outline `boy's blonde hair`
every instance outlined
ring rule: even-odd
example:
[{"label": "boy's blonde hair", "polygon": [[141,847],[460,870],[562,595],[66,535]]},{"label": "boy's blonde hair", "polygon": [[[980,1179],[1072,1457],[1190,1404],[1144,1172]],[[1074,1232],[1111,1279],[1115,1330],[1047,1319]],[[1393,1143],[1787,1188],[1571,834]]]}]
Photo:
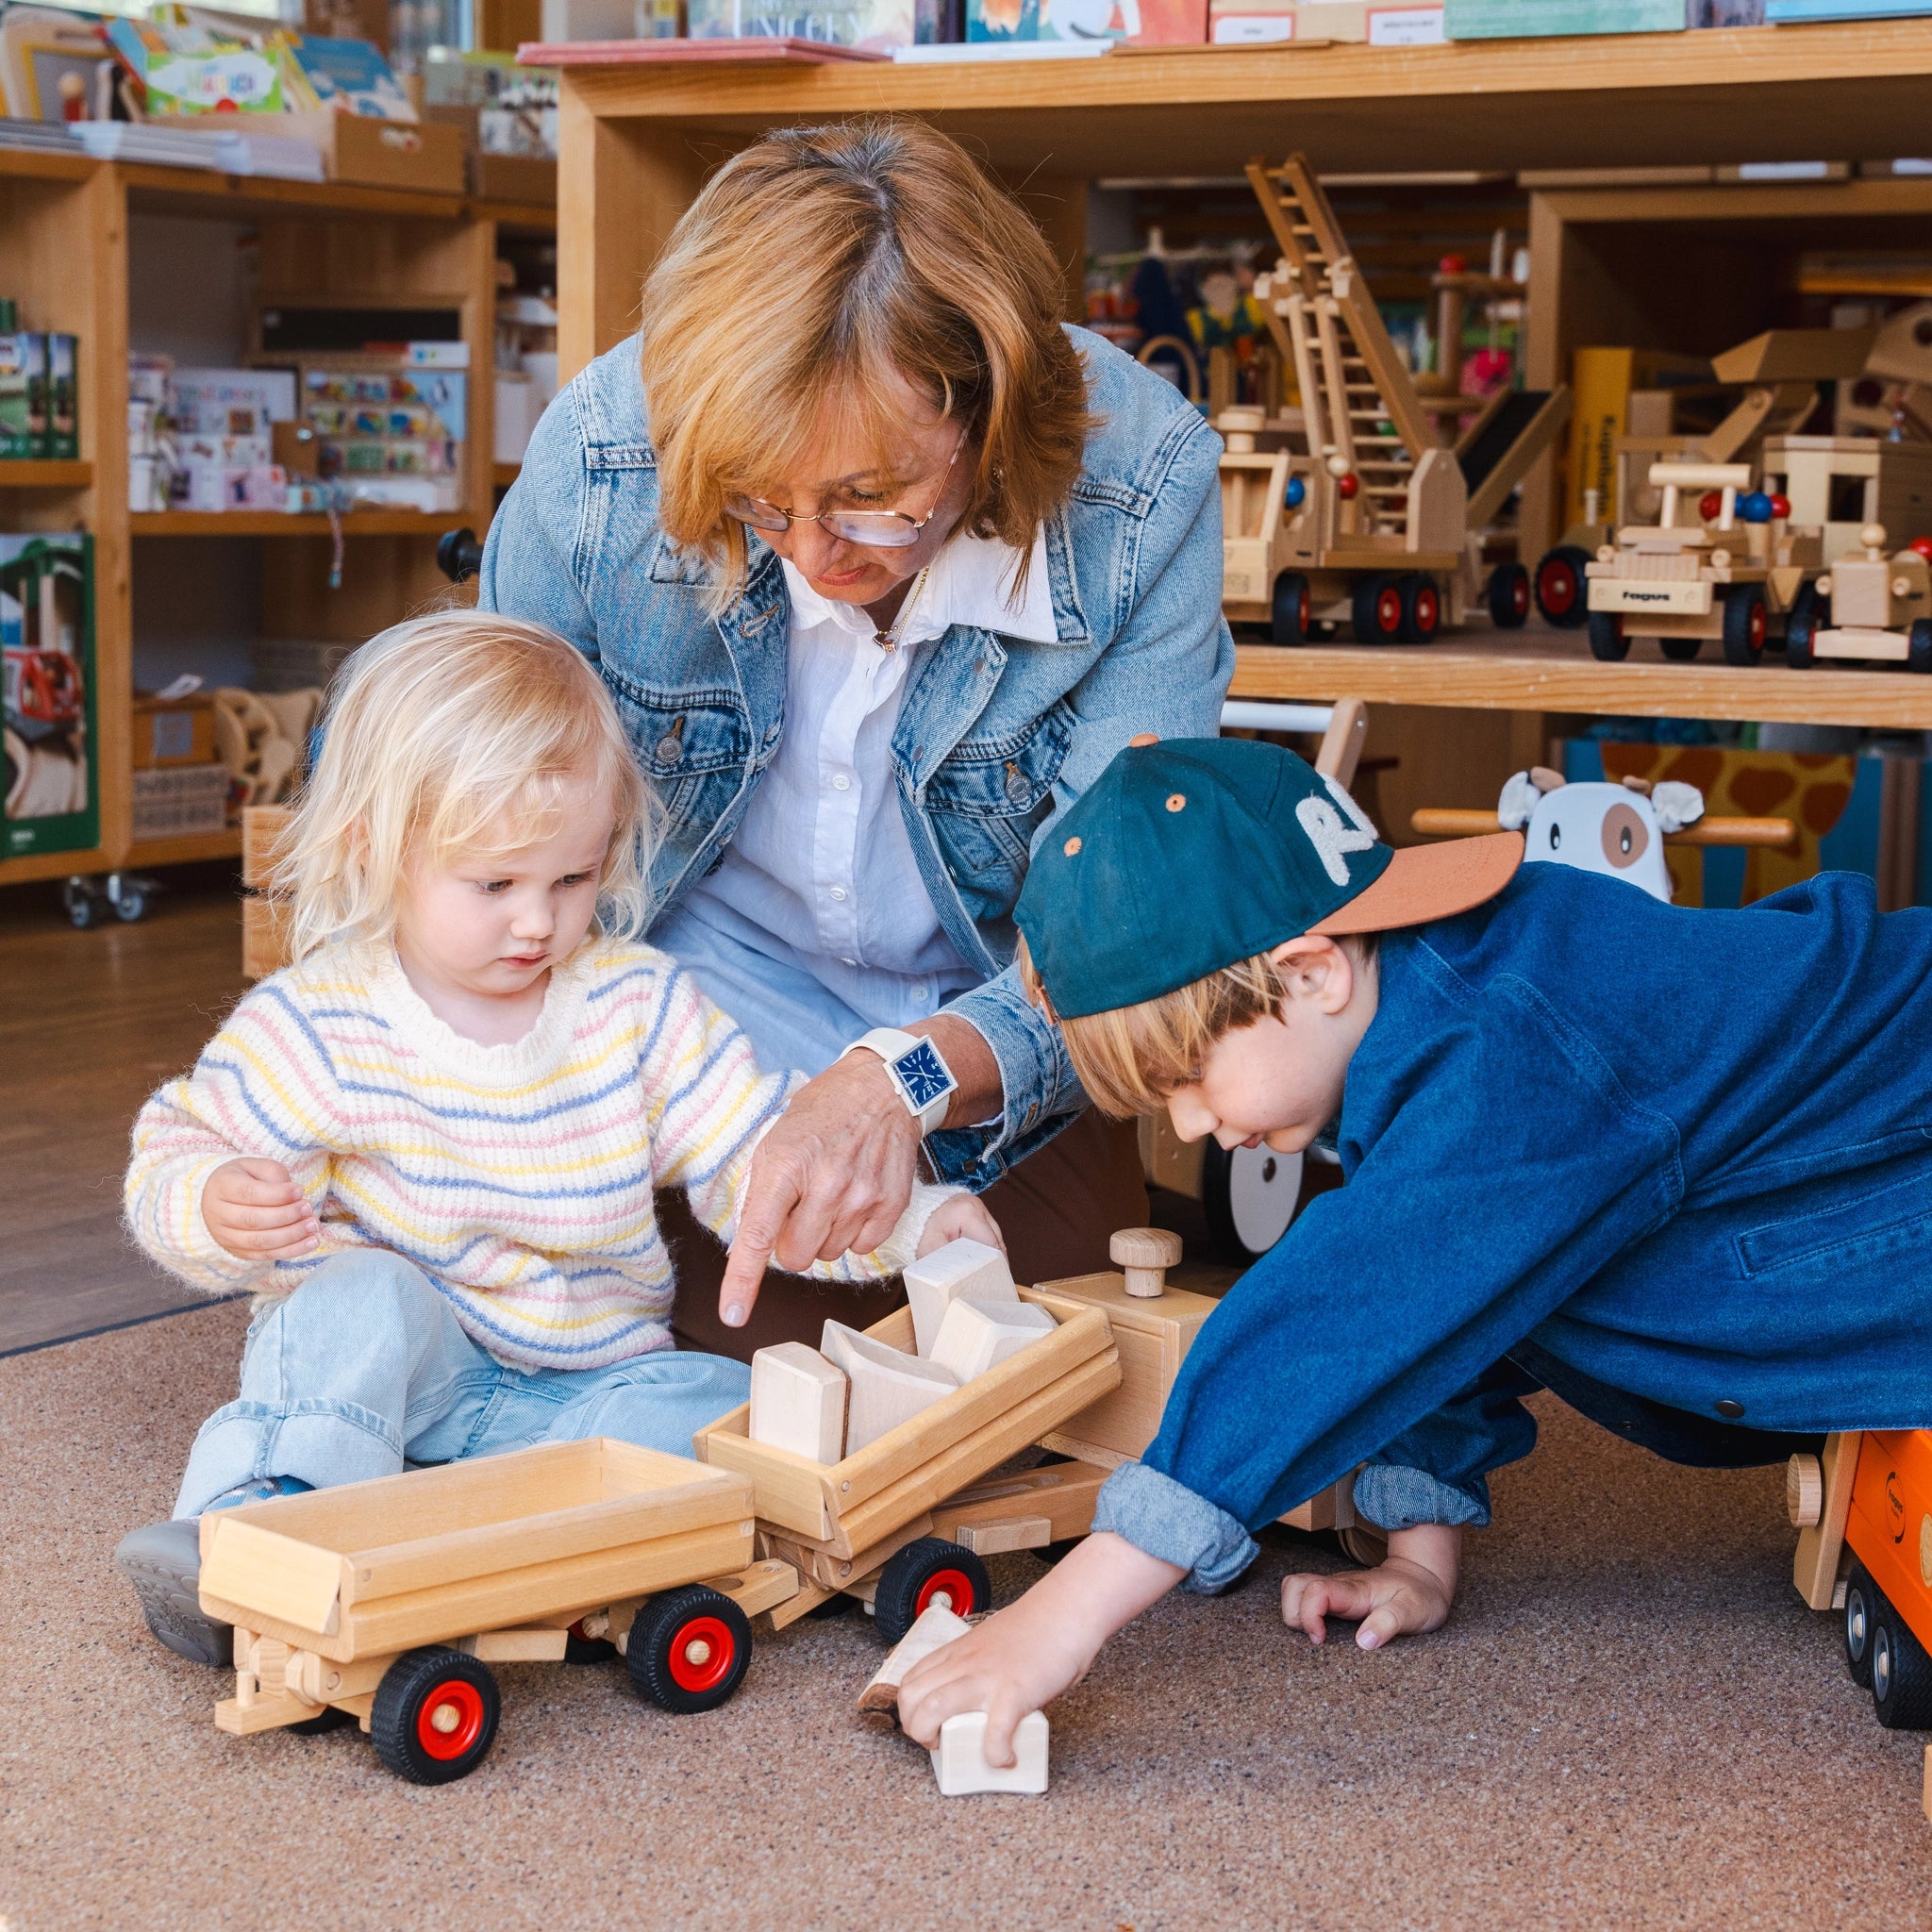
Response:
[{"label": "boy's blonde hair", "polygon": [[[1278,1011],[1288,988],[1269,953],[1236,962],[1190,984],[1146,1002],[1058,1022],[1075,1073],[1100,1111],[1117,1119],[1160,1112],[1173,1091],[1200,1078],[1207,1055],[1219,1040]],[[1052,1015],[1051,1003],[1022,934],[1015,959],[1028,999]],[[1359,967],[1375,953],[1374,936],[1348,936],[1335,941]]]},{"label": "boy's blonde hair", "polygon": [[385,941],[393,931],[398,897],[410,863],[514,849],[556,829],[565,780],[587,778],[608,805],[615,827],[600,877],[600,929],[625,938],[642,931],[650,909],[646,877],[656,828],[656,807],[601,678],[578,651],[544,626],[496,614],[449,610],[394,625],[352,653],[337,677],[324,712],[322,754],[295,806],[291,836],[271,889],[288,908],[294,958],[341,941]]},{"label": "boy's blonde hair", "polygon": [[747,537],[723,508],[728,494],[764,495],[818,431],[829,394],[855,412],[881,462],[890,456],[897,408],[876,377],[891,369],[963,428],[972,483],[960,527],[1026,551],[1078,479],[1090,425],[1083,363],[1062,326],[1066,280],[1037,225],[955,141],[918,120],[875,119],[771,133],[726,161],[680,220],[648,277],[642,299],[641,364],[664,532],[725,566],[713,604],[727,604],[745,575]]}]

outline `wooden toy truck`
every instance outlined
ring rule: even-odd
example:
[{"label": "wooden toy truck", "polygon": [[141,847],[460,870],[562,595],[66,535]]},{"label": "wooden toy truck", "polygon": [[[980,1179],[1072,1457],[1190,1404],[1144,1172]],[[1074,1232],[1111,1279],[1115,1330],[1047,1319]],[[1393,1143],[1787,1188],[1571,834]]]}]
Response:
[{"label": "wooden toy truck", "polygon": [[1325,195],[1306,158],[1295,154],[1278,168],[1256,158],[1246,171],[1281,254],[1274,270],[1257,280],[1256,293],[1285,365],[1293,369],[1301,399],[1298,424],[1291,417],[1284,446],[1264,452],[1258,440],[1278,435],[1260,409],[1225,409],[1217,420],[1228,445],[1221,466],[1224,546],[1224,608],[1230,620],[1268,623],[1275,644],[1301,645],[1318,624],[1349,623],[1360,642],[1426,642],[1486,594],[1492,622],[1507,628],[1522,625],[1531,608],[1528,575],[1519,564],[1501,565],[1484,580],[1480,533],[1569,419],[1569,391],[1507,392],[1490,401],[1450,448],[1441,444],[1430,414],[1391,341]]},{"label": "wooden toy truck", "polygon": [[[1822,1457],[1793,1456],[1788,1470],[1789,1514],[1800,1530],[1793,1582],[1811,1608],[1840,1610],[1844,1653],[1853,1682],[1872,1694],[1875,1717],[1888,1729],[1932,1730],[1932,1430],[1846,1433],[1827,1438]],[[1932,1819],[1932,1751],[1928,1749],[1924,1803]]]},{"label": "wooden toy truck", "polygon": [[1919,537],[1907,548],[1890,555],[1885,525],[1871,523],[1859,532],[1860,547],[1836,559],[1829,574],[1817,578],[1815,598],[1790,615],[1787,630],[1787,662],[1793,668],[1806,668],[1821,659],[1904,663],[1912,673],[1932,674],[1932,538]]}]

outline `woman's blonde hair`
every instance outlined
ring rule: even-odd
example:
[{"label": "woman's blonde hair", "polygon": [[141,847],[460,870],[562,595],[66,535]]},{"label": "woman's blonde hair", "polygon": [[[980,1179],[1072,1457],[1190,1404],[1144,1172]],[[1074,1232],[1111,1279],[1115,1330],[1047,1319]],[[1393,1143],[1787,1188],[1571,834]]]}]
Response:
[{"label": "woman's blonde hair", "polygon": [[642,299],[641,371],[658,465],[660,527],[676,542],[724,563],[719,608],[735,595],[746,573],[746,533],[723,512],[728,494],[765,494],[818,431],[830,396],[844,400],[882,463],[904,428],[880,374],[894,371],[964,428],[972,483],[960,528],[1028,550],[1041,523],[1063,504],[1080,472],[1090,417],[1083,363],[1061,325],[1066,282],[1038,227],[958,143],[918,120],[875,119],[773,133],[727,161],[681,219],[648,278]]},{"label": "woman's blonde hair", "polygon": [[[1278,1011],[1288,988],[1269,953],[1241,960],[1151,1001],[1057,1022],[1077,1076],[1099,1110],[1117,1119],[1159,1112],[1173,1091],[1200,1078],[1208,1053],[1219,1040]],[[1050,1013],[1052,1006],[1022,935],[1015,958],[1027,998]],[[1360,967],[1375,955],[1375,937],[1348,935],[1336,941]]]},{"label": "woman's blonde hair", "polygon": [[287,908],[294,958],[339,941],[386,940],[393,930],[398,897],[411,863],[514,849],[554,831],[563,808],[562,787],[572,779],[588,779],[612,811],[614,830],[600,878],[600,928],[622,937],[642,931],[648,913],[647,874],[657,809],[603,682],[579,651],[543,626],[495,614],[450,610],[397,625],[362,645],[345,662],[328,696],[320,758],[295,806],[291,836],[271,889]]}]

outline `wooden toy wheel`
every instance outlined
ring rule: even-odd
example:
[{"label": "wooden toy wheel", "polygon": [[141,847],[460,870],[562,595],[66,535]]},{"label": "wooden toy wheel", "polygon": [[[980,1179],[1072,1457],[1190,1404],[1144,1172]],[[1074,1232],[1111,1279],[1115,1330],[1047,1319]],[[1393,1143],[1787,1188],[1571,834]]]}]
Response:
[{"label": "wooden toy wheel", "polygon": [[1723,647],[1727,663],[1744,669],[1758,663],[1763,656],[1768,624],[1766,604],[1762,591],[1757,586],[1738,586],[1724,597],[1723,619]]},{"label": "wooden toy wheel", "polygon": [[1520,629],[1525,623],[1532,604],[1532,591],[1528,573],[1521,563],[1507,563],[1496,567],[1489,580],[1485,596],[1491,623],[1499,629]]},{"label": "wooden toy wheel", "polygon": [[1932,1728],[1932,1659],[1899,1612],[1881,1593],[1872,1625],[1872,1690],[1874,1711],[1880,1724],[1888,1728],[1917,1730]]},{"label": "wooden toy wheel", "polygon": [[1578,545],[1564,545],[1552,549],[1539,562],[1533,587],[1535,605],[1546,622],[1557,628],[1580,628],[1587,617],[1587,567],[1590,554]]},{"label": "wooden toy wheel", "polygon": [[1817,630],[1828,623],[1824,602],[1819,598],[1815,586],[1807,584],[1801,588],[1788,614],[1785,641],[1786,662],[1790,669],[1809,669],[1815,662],[1813,644]]},{"label": "wooden toy wheel", "polygon": [[1271,635],[1274,644],[1285,646],[1300,646],[1307,641],[1310,627],[1311,601],[1307,577],[1301,573],[1288,572],[1277,577],[1273,589]]},{"label": "wooden toy wheel", "polygon": [[881,1570],[874,1603],[878,1634],[890,1644],[897,1644],[925,1609],[941,1603],[963,1619],[991,1609],[992,1585],[980,1557],[951,1541],[931,1537],[917,1540],[891,1557]]},{"label": "wooden toy wheel", "polygon": [[1907,665],[1910,671],[1919,674],[1932,673],[1932,619],[1918,619],[1909,627]]},{"label": "wooden toy wheel", "polygon": [[643,1605],[633,1622],[625,1657],[633,1681],[641,1694],[669,1712],[690,1714],[714,1709],[731,1698],[742,1681],[752,1655],[752,1631],[743,1612],[721,1592],[700,1584],[673,1591]]},{"label": "wooden toy wheel", "polygon": [[1403,642],[1426,643],[1434,641],[1440,630],[1442,611],[1441,591],[1434,579],[1424,574],[1414,573],[1403,576],[1400,583],[1401,611],[1399,636]]},{"label": "wooden toy wheel", "polygon": [[1702,640],[1694,637],[1666,637],[1659,640],[1660,649],[1665,658],[1671,661],[1687,662],[1696,658],[1702,648]]},{"label": "wooden toy wheel", "polygon": [[379,1758],[393,1773],[415,1784],[442,1785],[465,1776],[481,1763],[492,1745],[500,1713],[500,1698],[494,1677],[486,1665],[462,1653],[440,1646],[406,1652],[388,1668],[376,1690],[371,1713],[371,1739]]},{"label": "wooden toy wheel", "polygon": [[1630,646],[1622,613],[1611,611],[1593,611],[1587,614],[1589,642],[1592,657],[1601,661],[1620,661],[1627,657]]},{"label": "wooden toy wheel", "polygon": [[1873,1678],[1872,1641],[1875,1589],[1862,1564],[1855,1564],[1847,1579],[1842,1631],[1847,1667],[1855,1686],[1869,1690]]},{"label": "wooden toy wheel", "polygon": [[1404,602],[1402,580],[1392,575],[1377,573],[1362,579],[1354,590],[1351,608],[1352,623],[1357,640],[1365,645],[1397,641],[1403,634]]}]

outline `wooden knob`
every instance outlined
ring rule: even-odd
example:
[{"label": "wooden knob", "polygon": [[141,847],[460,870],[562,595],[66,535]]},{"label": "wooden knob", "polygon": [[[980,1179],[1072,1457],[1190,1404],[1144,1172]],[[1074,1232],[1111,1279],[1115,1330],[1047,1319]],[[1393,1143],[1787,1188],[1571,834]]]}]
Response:
[{"label": "wooden knob", "polygon": [[1821,1521],[1823,1507],[1823,1479],[1820,1459],[1810,1454],[1800,1453],[1790,1456],[1787,1473],[1787,1504],[1790,1520],[1793,1526],[1801,1528],[1814,1526]]},{"label": "wooden knob", "polygon": [[1110,1239],[1109,1257],[1124,1270],[1125,1292],[1138,1297],[1154,1298],[1163,1294],[1165,1271],[1181,1260],[1182,1245],[1179,1236],[1163,1229],[1145,1227],[1117,1230]]}]

